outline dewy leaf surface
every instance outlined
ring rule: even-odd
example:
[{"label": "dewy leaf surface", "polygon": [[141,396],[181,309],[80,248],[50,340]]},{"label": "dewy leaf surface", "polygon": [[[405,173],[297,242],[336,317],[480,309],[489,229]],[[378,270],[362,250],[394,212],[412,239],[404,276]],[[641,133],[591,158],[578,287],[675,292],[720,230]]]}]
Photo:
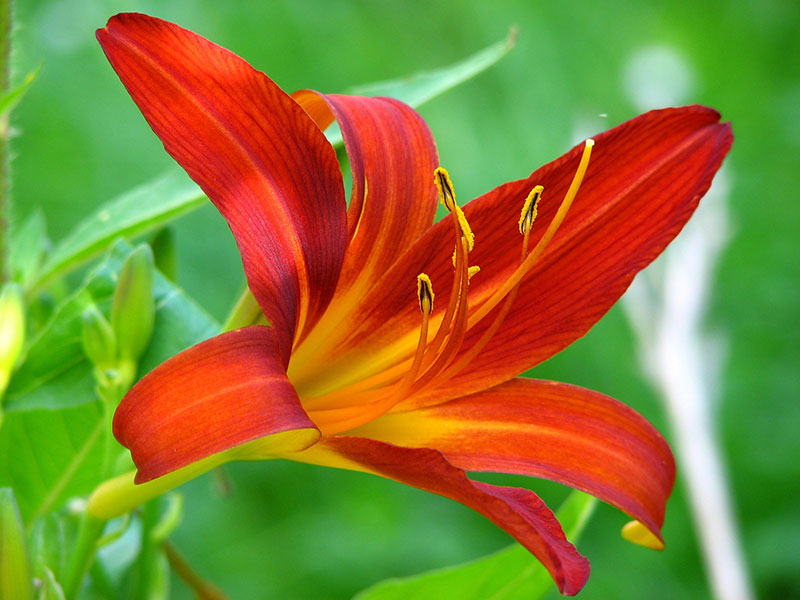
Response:
[{"label": "dewy leaf surface", "polygon": [[[541,563],[535,560],[525,548],[516,544],[496,553],[466,564],[436,570],[402,579],[392,579],[379,583],[357,595],[353,600],[426,600],[430,598],[458,598],[462,600],[535,600],[554,588],[551,577]],[[556,513],[568,538],[575,543],[580,535],[594,508],[596,501],[592,496],[578,491],[573,491]]]}]

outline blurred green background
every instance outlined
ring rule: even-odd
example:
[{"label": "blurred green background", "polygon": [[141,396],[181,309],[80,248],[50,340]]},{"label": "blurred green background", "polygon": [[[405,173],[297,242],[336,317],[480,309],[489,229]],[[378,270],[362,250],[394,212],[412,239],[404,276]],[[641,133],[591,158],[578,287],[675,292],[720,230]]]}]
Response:
[{"label": "blurred green background", "polygon": [[[464,199],[521,176],[565,151],[578,137],[608,128],[641,112],[640,106],[664,97],[714,106],[733,124],[736,141],[726,163],[733,236],[716,271],[708,326],[723,336],[727,348],[720,402],[715,411],[751,575],[760,598],[800,598],[800,343],[800,270],[798,190],[800,186],[800,3],[788,0],[743,0],[736,2],[548,2],[372,1],[297,0],[268,2],[65,0],[17,2],[16,78],[44,63],[43,71],[14,116],[14,218],[22,218],[37,206],[45,210],[51,239],[58,240],[101,203],[174,167],[102,55],[93,33],[115,12],[135,10],[172,20],[240,54],[288,90],[309,87],[328,92],[450,64],[505,36],[511,24],[520,27],[517,48],[495,68],[420,109],[435,134],[441,158]],[[173,539],[196,569],[235,598],[345,598],[376,581],[475,558],[508,544],[507,536],[477,514],[453,502],[373,477],[282,462],[230,465],[231,493],[224,497],[211,476],[186,485],[186,517]],[[656,553],[624,543],[618,532],[626,517],[608,506],[599,508],[578,547],[592,562],[593,574],[581,598],[707,598],[708,589],[679,474],[665,524],[666,552]],[[535,375],[588,386],[628,402],[670,436],[661,405],[641,373],[629,327],[618,306],[579,343],[535,370]],[[210,205],[178,221],[179,282],[220,320],[243,282],[241,264],[228,228]],[[664,68],[667,88],[661,96],[637,99],[642,77]],[[559,485],[519,479],[555,505],[567,494]],[[190,598],[189,591],[176,581],[174,598]]]}]

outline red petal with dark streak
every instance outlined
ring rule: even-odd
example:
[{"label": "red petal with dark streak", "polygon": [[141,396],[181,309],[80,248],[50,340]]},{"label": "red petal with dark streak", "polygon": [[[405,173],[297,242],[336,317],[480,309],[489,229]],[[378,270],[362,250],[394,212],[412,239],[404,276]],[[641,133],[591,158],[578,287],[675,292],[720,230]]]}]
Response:
[{"label": "red petal with dark streak", "polygon": [[[524,279],[512,311],[492,341],[462,373],[415,402],[419,404],[435,403],[491,387],[541,363],[586,333],[623,293],[637,272],[649,264],[681,230],[709,186],[732,142],[730,124],[720,124],[718,112],[704,107],[692,106],[649,112],[598,136],[584,182],[565,220],[540,259]],[[385,355],[408,359],[413,351],[419,324],[419,311],[413,282],[420,271],[429,274],[438,293],[432,321],[444,311],[452,279],[453,234],[450,220],[440,221],[409,250],[359,302],[317,359],[316,381],[343,380],[349,365],[373,360],[376,372],[386,368]],[[545,186],[531,240],[531,247],[540,238],[555,213],[575,173],[582,150],[582,144],[523,180],[507,183],[465,206],[464,211],[475,234],[475,249],[469,260],[482,268],[470,283],[469,304],[479,306],[519,265],[522,239],[517,229],[522,202],[535,184]],[[493,312],[469,332],[461,350],[466,352],[494,318]],[[359,378],[371,374],[362,368]]]},{"label": "red petal with dark streak", "polygon": [[287,362],[296,331],[314,324],[333,294],[346,245],[346,206],[339,167],[333,149],[308,115],[266,75],[256,70],[239,57],[197,35],[168,22],[138,14],[120,14],[96,33],[107,57],[144,116],[171,155],[201,187],[227,220],[239,245],[249,286],[278,335],[283,362]]},{"label": "red petal with dark streak", "polygon": [[[426,123],[412,108],[395,99],[337,95],[324,95],[303,89],[292,95],[322,128],[326,127],[334,116],[341,129],[353,177],[353,185],[348,214],[348,232],[350,240],[345,256],[339,283],[329,310],[306,349],[310,351],[324,341],[320,337],[325,335],[326,324],[335,327],[342,313],[349,311],[356,299],[364,294],[395,261],[399,253],[410,246],[432,225],[437,206],[437,194],[432,175],[439,162],[433,137]],[[305,360],[302,351],[294,359],[301,362]]]}]

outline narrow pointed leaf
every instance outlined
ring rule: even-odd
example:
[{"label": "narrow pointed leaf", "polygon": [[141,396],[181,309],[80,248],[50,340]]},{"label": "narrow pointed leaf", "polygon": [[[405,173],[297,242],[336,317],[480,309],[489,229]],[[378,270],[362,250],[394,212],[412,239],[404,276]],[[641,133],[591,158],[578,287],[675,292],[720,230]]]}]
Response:
[{"label": "narrow pointed leaf", "polygon": [[80,223],[68,236],[58,243],[46,260],[31,287],[38,288],[54,278],[64,274],[102,253],[119,237],[136,237],[155,229],[204,204],[207,200],[202,191],[182,173],[176,171],[134,189],[100,207],[98,211]]},{"label": "narrow pointed leaf", "polygon": [[[420,72],[401,78],[370,83],[349,88],[345,93],[349,95],[395,98],[414,108],[418,107],[480,74],[494,65],[510,52],[516,44],[517,29],[512,27],[506,39],[495,43],[480,51],[464,59],[441,68]],[[340,129],[332,127],[327,133],[328,140],[335,146],[342,144],[342,137]]]},{"label": "narrow pointed leaf", "polygon": [[22,83],[6,93],[0,99],[0,118],[12,110],[25,94],[38,76],[42,68],[41,64],[35,70],[26,75]]},{"label": "narrow pointed leaf", "polygon": [[495,64],[512,50],[516,42],[517,29],[512,27],[506,39],[495,43],[476,53],[460,61],[441,68],[420,72],[403,78],[371,83],[350,88],[346,93],[351,95],[372,96],[383,96],[395,98],[413,107],[417,107],[478,75]]}]

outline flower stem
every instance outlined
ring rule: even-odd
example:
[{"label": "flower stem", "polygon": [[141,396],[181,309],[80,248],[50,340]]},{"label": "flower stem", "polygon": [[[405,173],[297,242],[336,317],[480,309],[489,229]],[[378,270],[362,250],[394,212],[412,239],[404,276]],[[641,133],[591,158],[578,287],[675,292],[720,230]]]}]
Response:
[{"label": "flower stem", "polygon": [[[8,252],[8,228],[9,202],[9,157],[8,142],[9,136],[8,113],[0,114],[0,284],[7,280],[8,276],[7,268]],[[10,77],[10,61],[12,22],[12,0],[0,0],[0,99],[4,98],[9,89]]]},{"label": "flower stem", "polygon": [[228,600],[226,596],[212,584],[204,579],[194,571],[191,567],[171,543],[167,540],[163,545],[163,549],[172,569],[195,593],[195,597],[201,600]]}]

